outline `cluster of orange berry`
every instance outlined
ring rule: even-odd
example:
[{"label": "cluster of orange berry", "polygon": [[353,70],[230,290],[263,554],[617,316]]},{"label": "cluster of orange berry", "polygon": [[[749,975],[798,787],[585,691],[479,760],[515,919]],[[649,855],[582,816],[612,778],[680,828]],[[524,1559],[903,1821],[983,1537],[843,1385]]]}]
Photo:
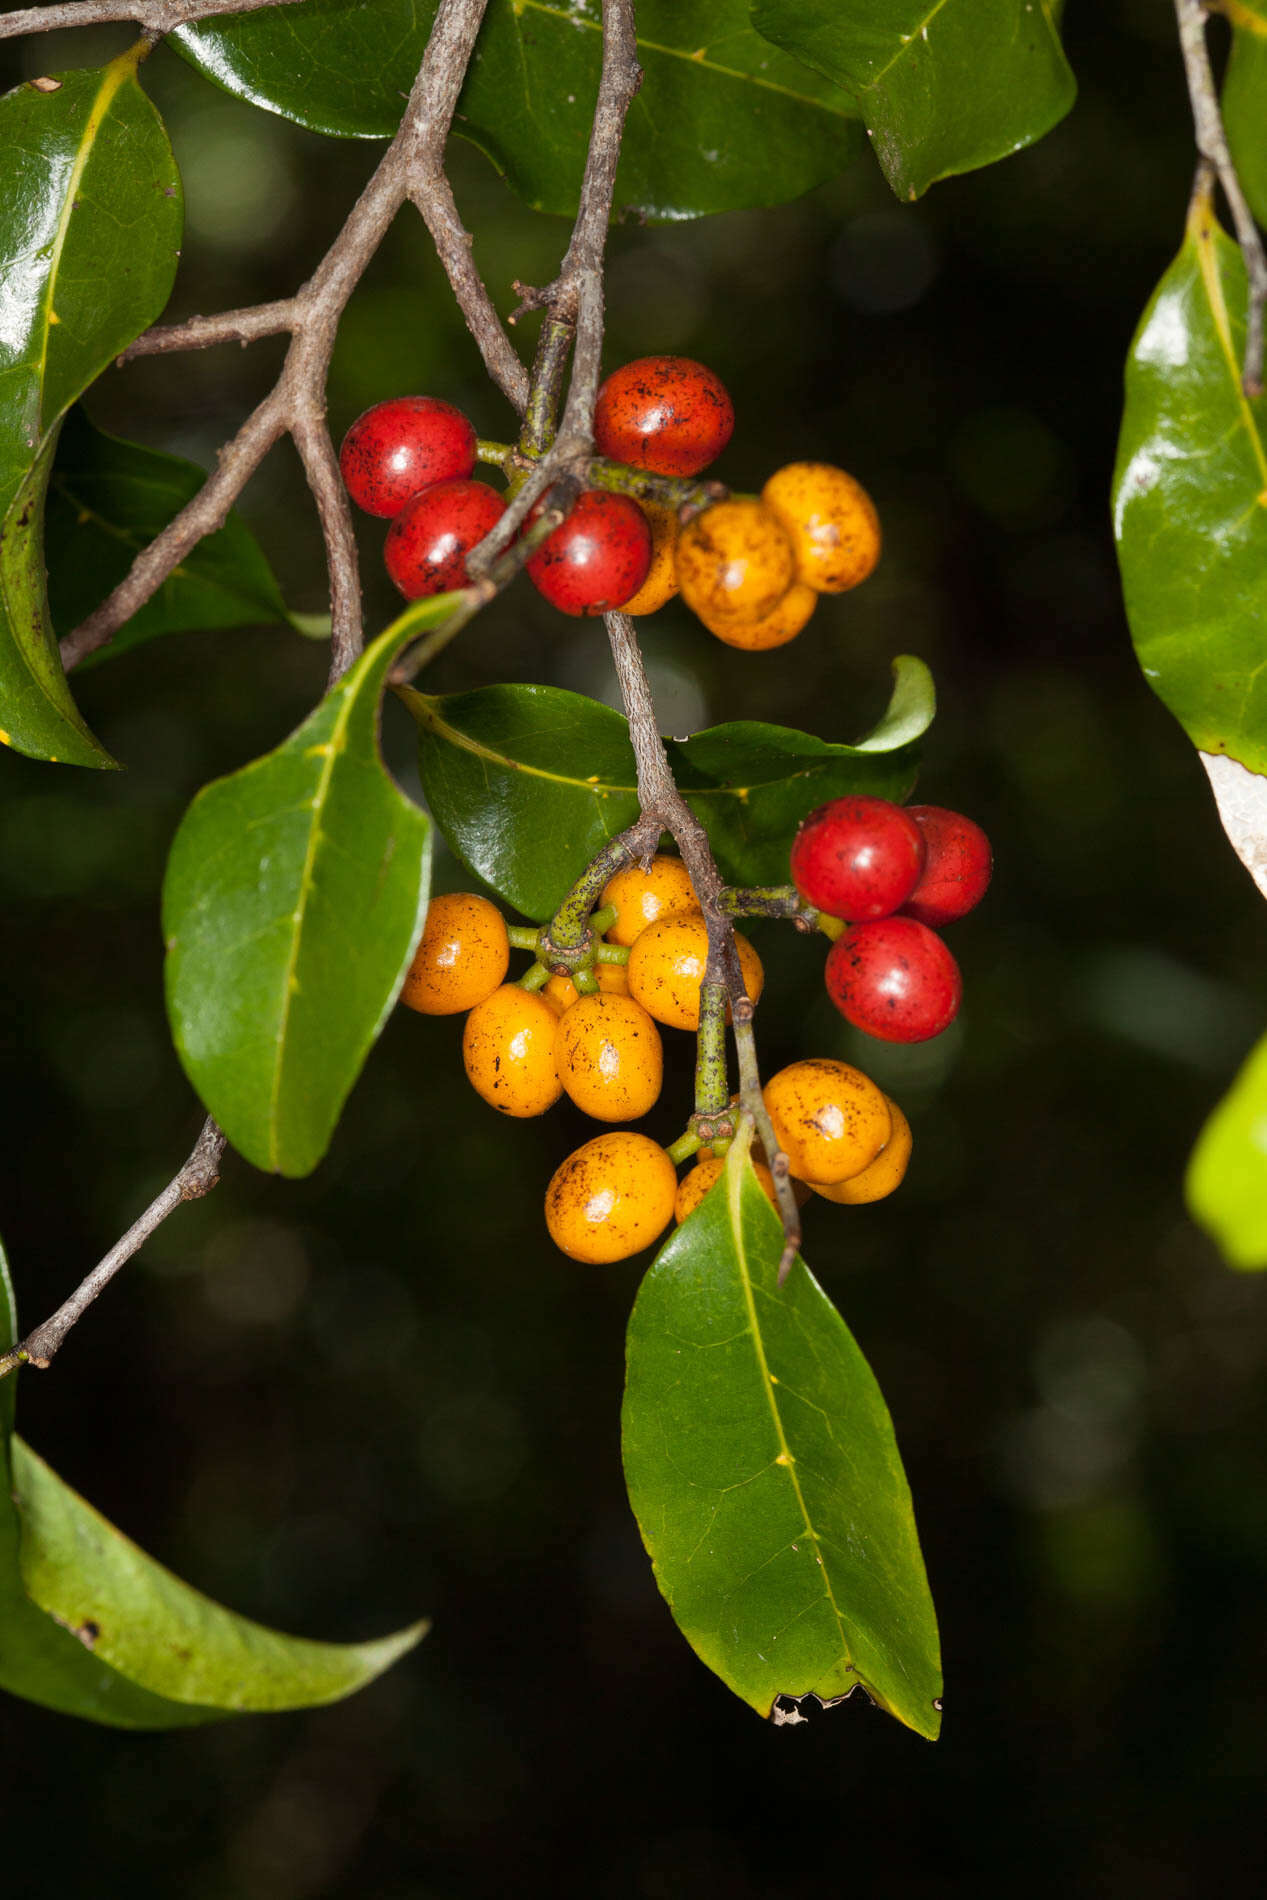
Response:
[{"label": "cluster of orange berry", "polygon": [[[662,1087],[663,1051],[658,1025],[697,1030],[708,949],[707,927],[682,860],[661,854],[646,868],[625,866],[606,883],[595,917],[607,925],[590,969],[507,982],[512,935],[498,907],[480,895],[461,893],[433,898],[422,938],[401,991],[401,1002],[426,1015],[467,1013],[462,1052],[467,1076],[484,1101],[513,1118],[539,1115],[566,1094],[584,1113],[605,1124],[637,1121],[655,1105]],[[560,1250],[580,1262],[603,1263],[624,1259],[656,1241],[673,1216],[683,1221],[719,1176],[724,1156],[706,1151],[679,1185],[671,1153],[646,1135],[620,1127],[584,1143],[555,1172],[546,1193],[546,1225]],[[792,1064],[767,1084],[765,1102],[795,1179],[834,1201],[865,1202],[881,1198],[900,1184],[912,1141],[903,1113],[861,1072],[844,1063],[821,1060]],[[756,1002],[765,976],[751,942],[735,932],[746,992]],[[770,1171],[759,1161],[756,1172],[772,1202],[776,1198]],[[537,932],[515,930],[515,941],[532,948]]]}]

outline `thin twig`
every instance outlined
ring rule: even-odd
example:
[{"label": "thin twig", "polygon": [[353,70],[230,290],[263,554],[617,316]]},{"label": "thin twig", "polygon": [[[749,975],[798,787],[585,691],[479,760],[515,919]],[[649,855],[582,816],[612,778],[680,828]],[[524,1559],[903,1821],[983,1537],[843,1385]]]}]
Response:
[{"label": "thin twig", "polygon": [[[106,600],[61,643],[66,671],[104,644],[156,591],[201,538],[222,525],[234,501],[273,443],[286,431],[294,435],[317,498],[331,581],[334,630],[331,681],[338,679],[362,646],[359,580],[347,501],[332,485],[332,456],[325,421],[325,383],[339,320],[357,284],[404,200],[436,181],[457,100],[489,0],[441,0],[427,48],[397,133],[315,273],[292,300],[159,331],[155,350],[190,347],[290,330],[291,342],[277,383],[221,455],[219,466],[196,496],[137,557],[130,572]],[[486,295],[465,281],[454,288],[472,329],[486,325]]]},{"label": "thin twig", "polygon": [[448,179],[441,168],[442,145],[424,175],[411,185],[409,195],[424,219],[456,300],[490,376],[519,415],[523,413],[528,399],[529,379],[523,364],[508,337],[474,263],[471,237],[462,224]]},{"label": "thin twig", "polygon": [[204,1197],[217,1183],[227,1139],[212,1118],[208,1118],[190,1155],[183,1167],[59,1309],[0,1359],[0,1378],[24,1363],[46,1370],[73,1326],[128,1259],[132,1257],[155,1230],[181,1203]]},{"label": "thin twig", "polygon": [[299,300],[294,297],[208,316],[197,315],[177,325],[153,326],[122,351],[115,363],[121,365],[141,357],[207,348],[231,340],[243,346],[258,338],[292,331],[303,314]]},{"label": "thin twig", "polygon": [[[1245,396],[1253,398],[1263,394],[1264,314],[1267,304],[1267,260],[1262,239],[1245,197],[1228,146],[1206,40],[1207,7],[1199,0],[1175,0],[1178,28],[1192,110],[1197,148],[1205,167],[1213,168],[1226,198],[1247,273],[1249,289],[1242,384]],[[1202,171],[1199,167],[1195,191],[1202,189]]]},{"label": "thin twig", "polygon": [[252,12],[269,6],[297,4],[297,0],[67,0],[64,4],[27,8],[0,15],[0,38],[127,21],[138,23],[149,36],[158,37],[182,25],[221,15]]}]

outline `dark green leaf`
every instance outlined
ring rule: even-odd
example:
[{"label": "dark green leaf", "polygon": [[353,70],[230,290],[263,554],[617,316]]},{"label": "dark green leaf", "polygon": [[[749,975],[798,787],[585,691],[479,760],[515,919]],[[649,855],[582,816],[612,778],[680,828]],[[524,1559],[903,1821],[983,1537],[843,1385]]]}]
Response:
[{"label": "dark green leaf", "polygon": [[880,1706],[929,1739],[939,1733],[941,1682],[937,1632],[905,1477],[888,1413],[871,1372],[839,1315],[799,1259],[783,1289],[777,1287],[782,1228],[736,1142],[722,1178],[662,1250],[643,1281],[630,1321],[622,1427],[625,1470],[632,1504],[662,1591],[682,1632],[702,1659],[763,1716],[779,1696],[836,1698],[861,1685]]},{"label": "dark green leaf", "polygon": [[[603,705],[557,688],[510,684],[437,699],[408,690],[403,694],[420,728],[420,772],[429,807],[448,842],[470,868],[524,915],[544,921],[598,850],[637,817],[634,763],[624,718]],[[706,828],[723,876],[737,885],[785,881],[791,839],[801,819],[819,803],[856,789],[898,799],[908,795],[915,777],[914,742],[933,719],[932,679],[922,661],[905,655],[894,663],[896,682],[890,707],[879,727],[857,746],[832,744],[786,728],[751,721],[722,725],[666,747],[677,784]]]},{"label": "dark green leaf", "polygon": [[42,533],[45,490],[60,421],[72,402],[131,340],[160,313],[170,290],[179,251],[182,211],[178,174],[161,121],[136,81],[140,44],[102,70],[62,74],[52,92],[25,85],[0,99],[0,275],[4,282],[4,315],[0,323],[0,740],[36,757],[100,767],[113,764],[77,713],[61,668],[47,608]]},{"label": "dark green leaf", "polygon": [[[861,147],[855,108],[835,87],[752,31],[745,0],[640,0],[637,29],[644,84],[630,111],[616,189],[616,205],[656,219],[785,202],[839,171]],[[435,8],[412,0],[307,0],[309,4],[184,27],[173,37],[187,56],[227,89],[324,133],[385,137],[395,130],[424,50]],[[598,80],[601,48],[601,0],[492,0],[459,107],[457,129],[486,152],[521,197],[538,209],[569,215],[575,210]]]},{"label": "dark green leaf", "polygon": [[1217,1242],[1229,1264],[1242,1269],[1267,1269],[1267,1041],[1265,1037],[1252,1051],[1224,1099],[1213,1110],[1198,1139],[1187,1171],[1186,1194],[1191,1215]]},{"label": "dark green leaf", "polygon": [[1258,223],[1267,225],[1267,7],[1262,0],[1243,0],[1231,14],[1233,24],[1232,47],[1225,75],[1221,102],[1225,127],[1238,177]]},{"label": "dark green leaf", "polygon": [[[75,408],[63,427],[50,480],[45,534],[50,606],[55,627],[64,635],[86,617],[127,573],[137,552],[150,542],[203,485],[205,472],[192,463],[101,433]],[[162,634],[189,630],[288,623],[289,617],[277,583],[256,540],[234,512],[223,527],[200,542],[149,601],[101,650],[82,664],[94,664]]]},{"label": "dark green leaf", "polygon": [[1193,205],[1183,248],[1160,282],[1140,325],[1128,359],[1125,406],[1114,483],[1114,523],[1127,611],[1137,656],[1150,683],[1202,751],[1229,754],[1254,771],[1267,773],[1267,669],[1263,665],[1262,615],[1267,592],[1267,400],[1247,401],[1240,384],[1247,288],[1240,251],[1219,227],[1208,200]]},{"label": "dark green leaf", "polygon": [[[340,1698],[369,1682],[422,1637],[423,1624],[367,1644],[333,1645],[292,1638],[232,1614],[175,1578],[99,1516],[11,1432],[16,1381],[12,1374],[0,1390],[0,1688],[59,1711],[113,1726],[154,1730],[208,1722],[238,1713],[313,1706]],[[18,1334],[6,1262],[0,1250],[0,1351],[9,1348]]]},{"label": "dark green leaf", "polygon": [[760,32],[849,92],[857,103],[886,177],[897,196],[914,201],[936,180],[992,163],[1038,140],[1070,110],[1077,88],[1060,43],[1057,7],[1047,0],[888,0],[755,0],[751,18]]},{"label": "dark green leaf", "polygon": [[423,926],[430,866],[430,824],[387,774],[378,749],[379,706],[385,676],[403,640],[398,625],[387,630],[282,747],[203,790],[186,813],[172,847],[164,887],[168,1009],[178,1052],[192,1083],[235,1147],[258,1167],[301,1176],[316,1166],[326,1150],[342,1106],[394,1002]]}]

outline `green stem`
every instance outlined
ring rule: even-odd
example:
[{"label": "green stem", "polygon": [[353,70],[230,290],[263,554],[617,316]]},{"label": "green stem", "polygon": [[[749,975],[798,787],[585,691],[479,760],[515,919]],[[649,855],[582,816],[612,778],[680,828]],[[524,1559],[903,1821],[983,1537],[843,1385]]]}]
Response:
[{"label": "green stem", "polygon": [[540,931],[537,927],[508,926],[507,934],[510,946],[515,949],[536,951],[539,943]]},{"label": "green stem", "polygon": [[608,905],[594,911],[589,919],[590,927],[597,937],[605,934],[617,920],[618,912],[615,906]]},{"label": "green stem", "polygon": [[595,457],[588,462],[587,485],[627,495],[636,499],[653,501],[676,511],[685,507],[697,513],[716,502],[729,498],[730,492],[724,484],[714,481],[703,482],[654,474],[607,458]]},{"label": "green stem", "polygon": [[611,840],[591,862],[567,895],[551,920],[546,933],[548,947],[575,951],[583,946],[591,929],[590,918],[595,902],[614,873],[630,860],[632,853],[621,836]]},{"label": "green stem", "polygon": [[698,1136],[688,1130],[675,1142],[666,1148],[666,1153],[675,1166],[695,1155],[702,1146]]},{"label": "green stem", "polygon": [[476,457],[479,462],[505,469],[510,466],[516,452],[514,446],[480,438],[476,445]]},{"label": "green stem", "polygon": [[719,903],[724,914],[733,917],[762,917],[803,922],[808,928],[815,925],[820,914],[801,895],[792,884],[784,885],[740,888],[727,886],[720,894]]},{"label": "green stem", "polygon": [[549,316],[542,327],[530,379],[530,389],[519,446],[524,454],[538,458],[547,452],[555,440],[555,427],[564,374],[575,331],[574,323]]},{"label": "green stem", "polygon": [[598,981],[591,968],[582,965],[573,970],[571,974],[571,979],[579,994],[593,994],[598,992],[600,987]]},{"label": "green stem", "polygon": [[[625,965],[629,962],[630,949],[626,946],[597,943],[594,950],[594,962],[612,965]],[[593,927],[597,929],[597,920],[600,914],[596,912],[592,921]]]},{"label": "green stem", "polygon": [[700,989],[700,1019],[697,1040],[694,1111],[697,1116],[718,1114],[728,1106],[729,1094],[727,1075],[725,1023],[727,996],[725,983],[704,981]]},{"label": "green stem", "polygon": [[551,971],[542,963],[536,960],[519,980],[519,987],[529,992],[534,992],[543,989],[550,979]]}]

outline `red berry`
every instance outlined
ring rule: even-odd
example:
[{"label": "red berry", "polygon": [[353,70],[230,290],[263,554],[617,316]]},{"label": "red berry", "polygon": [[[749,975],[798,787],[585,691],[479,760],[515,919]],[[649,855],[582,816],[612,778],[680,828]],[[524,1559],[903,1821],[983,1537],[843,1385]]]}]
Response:
[{"label": "red berry", "polygon": [[711,370],[690,358],[674,356],[650,356],[627,364],[608,377],[599,390],[594,419],[595,442],[600,454],[655,473],[688,477],[700,472],[725,448],[734,429],[734,408],[725,386]]},{"label": "red berry", "polygon": [[505,501],[490,486],[477,480],[454,480],[436,483],[415,496],[390,523],[384,547],[384,558],[390,578],[408,601],[460,588],[467,580],[465,556],[489,532],[505,511]]},{"label": "red berry", "polygon": [[880,919],[894,913],[914,891],[926,861],[922,830],[902,807],[870,794],[844,795],[809,814],[798,831],[791,850],[791,877],[806,901],[829,915],[856,921]]},{"label": "red berry", "polygon": [[406,396],[383,401],[363,413],[349,428],[340,451],[340,469],[350,497],[366,512],[384,518],[394,517],[414,495],[433,483],[471,476],[476,460],[477,439],[474,426],[460,410],[442,399],[423,396]]},{"label": "red berry", "polygon": [[883,1041],[906,1043],[924,1041],[941,1033],[958,1014],[963,984],[957,963],[938,935],[914,918],[896,916],[854,925],[833,944],[826,963],[826,987],[833,1003],[850,1024]]},{"label": "red berry", "polygon": [[925,868],[908,899],[902,904],[902,913],[934,928],[965,916],[979,902],[990,882],[992,863],[989,841],[981,827],[961,813],[933,806],[912,806],[905,808],[921,829],[927,852]]},{"label": "red berry", "polygon": [[571,615],[595,615],[621,606],[636,594],[647,576],[651,555],[651,533],[646,517],[630,497],[595,489],[582,492],[570,516],[553,532],[527,562],[526,571],[539,592],[557,608]]}]

